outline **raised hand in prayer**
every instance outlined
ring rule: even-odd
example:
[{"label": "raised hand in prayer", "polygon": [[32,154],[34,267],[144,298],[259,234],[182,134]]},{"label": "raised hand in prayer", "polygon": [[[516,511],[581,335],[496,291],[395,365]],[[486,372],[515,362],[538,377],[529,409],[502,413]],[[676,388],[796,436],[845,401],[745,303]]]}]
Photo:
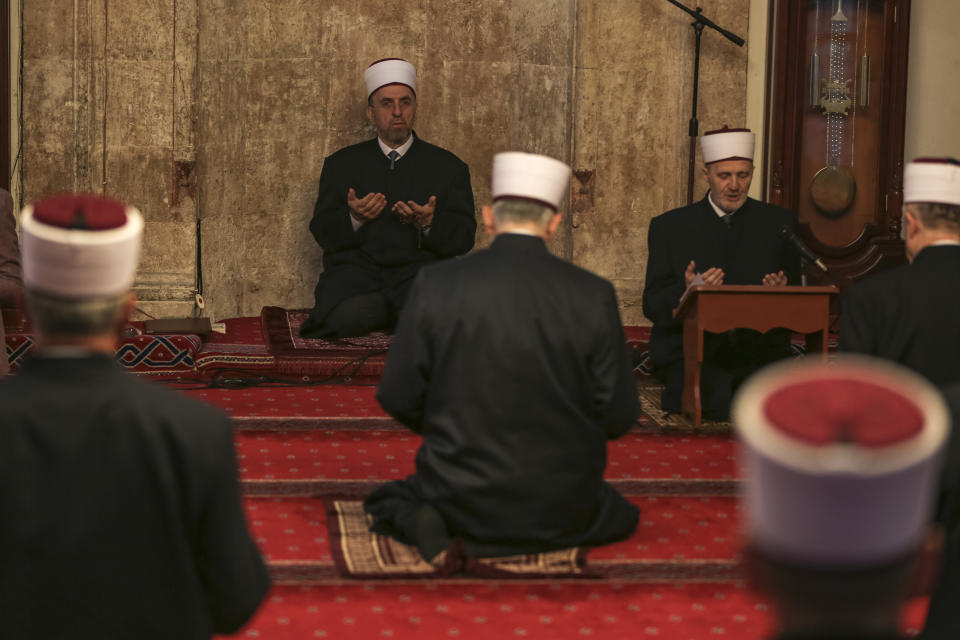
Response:
[{"label": "raised hand in prayer", "polygon": [[354,188],[349,188],[347,196],[347,203],[350,210],[350,214],[357,223],[363,224],[378,217],[386,205],[386,197],[381,193],[372,192],[361,198],[357,198]]},{"label": "raised hand in prayer", "polygon": [[771,273],[764,276],[761,283],[766,286],[783,286],[787,284],[787,277],[782,270],[776,273]]},{"label": "raised hand in prayer", "polygon": [[712,286],[723,284],[724,273],[723,270],[717,267],[713,267],[702,273],[698,274],[695,270],[695,262],[691,260],[685,271],[685,282],[686,286],[690,286],[694,278],[698,275],[703,279],[703,284]]},{"label": "raised hand in prayer", "polygon": [[391,209],[398,213],[404,222],[412,225],[421,230],[428,228],[431,224],[434,213],[436,204],[436,196],[431,196],[427,203],[423,205],[419,205],[415,202],[411,200],[406,202],[398,201]]}]

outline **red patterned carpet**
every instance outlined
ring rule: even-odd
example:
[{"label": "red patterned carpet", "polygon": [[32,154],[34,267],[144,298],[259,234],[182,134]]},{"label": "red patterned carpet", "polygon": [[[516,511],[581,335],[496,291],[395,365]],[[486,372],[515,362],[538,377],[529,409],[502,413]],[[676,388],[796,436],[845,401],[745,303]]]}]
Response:
[{"label": "red patterned carpet", "polygon": [[[241,475],[244,480],[265,487],[269,480],[279,492],[286,483],[287,493],[301,491],[333,491],[337,481],[352,480],[361,486],[361,496],[382,481],[405,476],[413,472],[413,459],[421,440],[420,436],[397,427],[371,430],[351,428],[348,420],[343,428],[320,427],[310,430],[275,430],[263,429],[238,431],[236,438]],[[730,493],[735,490],[737,471],[734,441],[728,437],[647,433],[637,430],[609,444],[606,477],[626,493]]]},{"label": "red patterned carpet", "polygon": [[241,389],[194,388],[194,383],[186,383],[184,393],[219,407],[231,416],[240,429],[314,429],[326,426],[362,428],[398,428],[394,421],[379,407],[374,396],[376,389],[373,385],[332,384],[296,387],[282,386],[266,386]]},{"label": "red patterned carpet", "polygon": [[[399,426],[377,406],[374,394],[389,336],[379,336],[353,343],[303,340],[295,333],[303,313],[266,307],[260,317],[227,319],[227,333],[207,336],[146,336],[135,326],[117,358],[132,371],[153,376],[191,396],[222,408],[234,419],[239,466],[250,525],[276,582],[266,603],[237,637],[269,640],[399,638],[668,638],[672,640],[761,640],[772,632],[773,617],[762,599],[742,586],[738,564],[740,512],[736,496],[740,478],[735,443],[726,427],[695,431],[642,417],[630,434],[609,444],[606,478],[642,509],[639,529],[627,540],[587,552],[586,564],[598,577],[505,580],[460,577],[430,580],[346,579],[334,563],[326,510],[332,498],[359,499],[380,483],[410,474],[420,438]],[[627,327],[627,339],[636,354],[638,379],[645,378],[647,328]],[[7,334],[7,354],[14,367],[33,344],[27,328]],[[903,628],[915,634],[923,619],[925,600],[917,599],[904,611]]]},{"label": "red patterned carpet", "polygon": [[274,588],[267,603],[238,637],[300,640],[317,638],[362,640],[384,638],[424,639],[501,640],[515,638],[560,640],[661,638],[667,640],[759,640],[768,636],[773,626],[767,605],[741,586],[729,583],[650,583],[553,581],[549,582],[435,582],[413,581],[405,583],[346,583],[335,586],[284,586]]},{"label": "red patterned carpet", "polygon": [[[738,581],[739,511],[735,495],[739,476],[735,444],[728,431],[701,433],[656,430],[643,425],[608,446],[607,478],[641,508],[641,525],[629,540],[589,551],[586,562],[608,578],[518,581],[469,578],[428,581],[347,579],[339,573],[332,558],[324,499],[339,497],[360,498],[378,483],[410,473],[420,438],[395,424],[375,406],[374,387],[341,385],[290,389],[198,390],[186,392],[228,409],[236,422],[238,457],[251,526],[277,582],[266,604],[239,636],[264,638],[448,638],[452,637],[607,638],[661,637],[702,640],[720,637],[760,640],[770,634],[772,617],[763,601]],[[905,610],[903,628],[916,633],[924,614],[925,600],[917,599]]]}]

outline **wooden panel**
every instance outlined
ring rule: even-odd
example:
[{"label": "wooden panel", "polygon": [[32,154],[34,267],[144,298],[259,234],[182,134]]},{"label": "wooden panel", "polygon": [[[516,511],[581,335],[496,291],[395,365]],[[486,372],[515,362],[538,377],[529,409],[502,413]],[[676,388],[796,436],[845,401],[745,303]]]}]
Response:
[{"label": "wooden panel", "polygon": [[10,176],[11,164],[10,152],[11,146],[10,127],[11,111],[10,72],[11,47],[10,28],[10,13],[9,0],[0,0],[0,32],[3,36],[2,40],[3,44],[0,48],[0,187],[10,190]]},{"label": "wooden panel", "polygon": [[[843,287],[865,274],[904,262],[902,243],[899,239],[902,180],[909,0],[810,0],[780,4],[776,19],[774,48],[771,147],[770,201],[798,212],[801,234],[814,251],[822,255],[833,273],[830,280],[808,270],[811,282],[835,282]],[[840,203],[824,195],[842,196],[842,188],[819,190],[823,176],[835,176],[842,185],[846,173],[856,193],[849,203]],[[864,55],[869,58],[869,74],[861,73]]]}]

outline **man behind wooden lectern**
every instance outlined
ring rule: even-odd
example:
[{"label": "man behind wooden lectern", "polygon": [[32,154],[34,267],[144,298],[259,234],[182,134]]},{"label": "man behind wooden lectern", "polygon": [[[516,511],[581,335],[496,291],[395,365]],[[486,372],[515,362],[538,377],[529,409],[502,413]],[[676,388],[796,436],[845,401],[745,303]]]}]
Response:
[{"label": "man behind wooden lectern", "polygon": [[[721,285],[800,285],[800,258],[798,252],[781,233],[781,227],[796,229],[797,217],[793,212],[747,197],[753,176],[754,134],[746,129],[724,129],[704,133],[700,143],[705,165],[703,170],[710,189],[700,202],[664,213],[651,221],[648,238],[649,253],[643,302],[644,315],[654,323],[650,340],[650,357],[655,375],[666,385],[661,399],[663,410],[680,412],[684,372],[681,322],[672,316],[685,289],[692,284]],[[762,334],[744,329],[736,329],[723,334],[708,334],[705,344],[701,388],[704,418],[719,420],[727,419],[733,392],[748,375],[765,364],[789,355],[789,334],[781,329]]]}]

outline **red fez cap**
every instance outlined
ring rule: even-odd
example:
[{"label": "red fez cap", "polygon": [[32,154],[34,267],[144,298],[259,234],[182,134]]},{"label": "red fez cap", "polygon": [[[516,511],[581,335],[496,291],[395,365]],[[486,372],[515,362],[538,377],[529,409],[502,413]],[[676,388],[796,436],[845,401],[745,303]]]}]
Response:
[{"label": "red fez cap", "polygon": [[771,426],[786,435],[813,446],[822,446],[834,443],[847,443],[867,447],[885,447],[909,440],[923,429],[923,416],[915,403],[889,388],[867,381],[844,378],[824,378],[802,382],[777,390],[767,398],[764,409]]},{"label": "red fez cap", "polygon": [[108,197],[91,194],[61,194],[37,202],[34,206],[33,215],[36,220],[48,225],[65,229],[100,231],[118,228],[126,224],[127,218],[124,205],[118,201]]}]

